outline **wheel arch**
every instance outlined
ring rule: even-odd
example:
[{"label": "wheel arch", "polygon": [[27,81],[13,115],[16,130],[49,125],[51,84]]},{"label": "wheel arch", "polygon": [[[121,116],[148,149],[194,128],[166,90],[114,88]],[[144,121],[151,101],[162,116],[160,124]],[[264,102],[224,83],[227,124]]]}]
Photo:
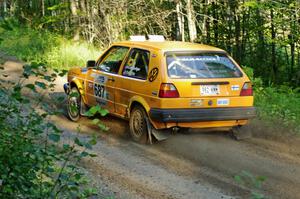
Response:
[{"label": "wheel arch", "polygon": [[83,84],[83,80],[80,80],[76,78],[73,78],[70,82],[70,89],[74,87],[76,87],[78,90],[81,96],[81,99],[82,97],[84,103],[86,104],[86,100]]},{"label": "wheel arch", "polygon": [[129,119],[130,115],[130,114],[132,110],[134,107],[139,105],[140,106],[144,108],[146,112],[147,115],[149,116],[150,107],[146,101],[146,99],[145,101],[142,97],[138,96],[135,96],[130,99],[130,100],[128,112],[127,113]]},{"label": "wheel arch", "polygon": [[130,114],[133,108],[138,105],[139,106],[140,106],[145,109],[145,111],[148,117],[149,121],[153,126],[156,129],[161,129],[161,123],[159,126],[159,123],[152,120],[149,114],[150,110],[150,106],[149,105],[144,98],[143,98],[139,96],[135,96],[133,97],[132,97],[130,101],[129,108],[127,110],[127,114],[128,118],[130,118]]}]

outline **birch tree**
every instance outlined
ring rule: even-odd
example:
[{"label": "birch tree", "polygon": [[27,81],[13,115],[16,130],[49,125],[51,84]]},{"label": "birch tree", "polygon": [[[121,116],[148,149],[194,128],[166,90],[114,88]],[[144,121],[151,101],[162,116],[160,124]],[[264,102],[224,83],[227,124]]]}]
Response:
[{"label": "birch tree", "polygon": [[196,21],[194,9],[192,2],[192,0],[186,0],[186,5],[187,19],[188,23],[189,37],[191,42],[194,42],[197,37]]}]

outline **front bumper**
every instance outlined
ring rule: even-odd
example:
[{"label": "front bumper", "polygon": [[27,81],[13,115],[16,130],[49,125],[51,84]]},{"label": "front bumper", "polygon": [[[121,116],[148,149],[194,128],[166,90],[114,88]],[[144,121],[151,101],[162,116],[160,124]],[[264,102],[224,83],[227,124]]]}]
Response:
[{"label": "front bumper", "polygon": [[162,122],[190,122],[213,121],[217,121],[240,120],[245,120],[253,118],[256,116],[256,107],[235,107],[233,108],[208,108],[186,109],[160,109],[154,108],[150,109],[150,117],[153,121]]}]

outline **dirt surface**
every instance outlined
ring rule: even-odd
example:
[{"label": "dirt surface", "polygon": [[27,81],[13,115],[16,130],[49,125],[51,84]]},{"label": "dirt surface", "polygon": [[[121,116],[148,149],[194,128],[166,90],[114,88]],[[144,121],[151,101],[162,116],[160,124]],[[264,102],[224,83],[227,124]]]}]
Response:
[{"label": "dirt surface", "polygon": [[[253,121],[250,127],[254,132],[254,138],[241,141],[234,140],[228,133],[224,132],[194,130],[188,134],[174,133],[168,140],[150,145],[142,145],[132,142],[129,136],[127,122],[110,116],[102,120],[110,129],[108,133],[104,133],[92,125],[89,119],[83,118],[77,123],[71,122],[64,115],[52,119],[56,124],[64,130],[64,141],[68,142],[76,135],[83,138],[95,133],[99,135],[98,144],[92,149],[98,156],[92,159],[85,159],[82,163],[94,186],[98,189],[99,193],[97,197],[112,196],[116,198],[210,198],[250,198],[253,190],[250,185],[241,185],[232,178],[245,170],[255,176],[264,176],[268,179],[263,183],[262,189],[257,191],[269,198],[289,198],[293,199],[300,198],[300,138],[293,136],[284,136],[284,133],[280,132],[281,137],[264,136],[264,128],[261,128],[260,122]],[[10,76],[5,79],[17,80],[22,68],[22,63],[7,57],[4,63],[5,71],[1,71],[1,76],[6,73]],[[57,80],[57,87],[53,95],[63,95],[62,84],[66,81],[66,77]],[[81,134],[76,133],[76,129],[79,124],[81,128]],[[64,107],[64,102],[59,106]]]}]

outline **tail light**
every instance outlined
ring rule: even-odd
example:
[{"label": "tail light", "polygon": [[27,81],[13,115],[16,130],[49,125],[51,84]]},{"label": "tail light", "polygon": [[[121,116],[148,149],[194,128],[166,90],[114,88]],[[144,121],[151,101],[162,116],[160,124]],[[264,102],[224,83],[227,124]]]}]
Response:
[{"label": "tail light", "polygon": [[244,83],[244,84],[241,91],[240,96],[252,96],[253,94],[252,84],[249,82],[248,82]]},{"label": "tail light", "polygon": [[161,98],[178,98],[179,96],[179,94],[175,86],[171,83],[162,83],[160,87],[159,96]]}]

